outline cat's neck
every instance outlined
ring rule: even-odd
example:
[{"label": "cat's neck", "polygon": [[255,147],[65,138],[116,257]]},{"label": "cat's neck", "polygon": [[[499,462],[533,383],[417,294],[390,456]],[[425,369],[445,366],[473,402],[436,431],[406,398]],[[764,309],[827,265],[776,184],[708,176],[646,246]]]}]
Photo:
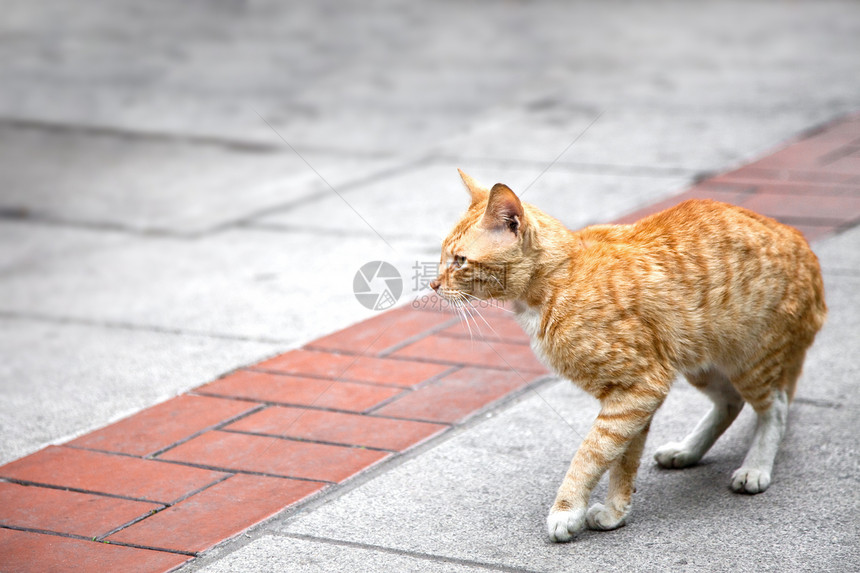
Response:
[{"label": "cat's neck", "polygon": [[572,232],[554,220],[552,225],[545,225],[536,236],[532,253],[534,264],[532,277],[517,302],[522,306],[537,310],[548,304],[560,286],[568,282],[571,270],[584,246],[580,233]]}]

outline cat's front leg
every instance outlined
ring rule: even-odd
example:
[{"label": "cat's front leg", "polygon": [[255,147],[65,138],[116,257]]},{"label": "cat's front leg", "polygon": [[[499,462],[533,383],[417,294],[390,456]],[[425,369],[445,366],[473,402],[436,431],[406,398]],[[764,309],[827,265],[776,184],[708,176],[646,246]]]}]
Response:
[{"label": "cat's front leg", "polygon": [[623,454],[610,467],[609,487],[606,505],[598,503],[591,506],[586,515],[586,523],[589,528],[599,530],[609,530],[621,527],[624,523],[631,507],[631,497],[635,490],[635,480],[649,429],[650,423],[632,440]]},{"label": "cat's front leg", "polygon": [[[598,529],[611,529],[622,524],[629,510],[633,483],[650,421],[653,414],[662,402],[666,392],[639,390],[635,399],[628,395],[615,396],[604,400],[602,409],[585,439],[576,453],[561,485],[547,519],[548,534],[551,540],[557,542],[567,542],[587,524]],[[591,492],[604,472],[612,466],[618,467],[613,473],[615,480],[611,479],[608,506],[596,505],[587,515],[586,510]]]}]

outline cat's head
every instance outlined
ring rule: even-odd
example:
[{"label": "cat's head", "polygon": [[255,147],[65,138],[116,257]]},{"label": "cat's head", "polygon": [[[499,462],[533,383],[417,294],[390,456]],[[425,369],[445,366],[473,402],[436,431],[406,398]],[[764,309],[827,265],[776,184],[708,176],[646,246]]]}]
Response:
[{"label": "cat's head", "polygon": [[439,275],[430,285],[442,297],[451,301],[465,303],[475,298],[482,299],[512,300],[521,297],[530,280],[534,265],[531,249],[533,245],[532,220],[528,211],[530,206],[524,205],[513,191],[501,182],[488,189],[480,186],[470,177],[460,170],[460,175],[472,199],[469,208],[442,243]]}]

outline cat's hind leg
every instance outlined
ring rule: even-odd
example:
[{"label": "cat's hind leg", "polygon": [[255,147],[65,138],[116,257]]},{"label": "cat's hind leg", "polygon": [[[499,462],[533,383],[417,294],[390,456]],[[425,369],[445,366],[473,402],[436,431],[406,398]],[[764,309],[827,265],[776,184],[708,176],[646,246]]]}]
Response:
[{"label": "cat's hind leg", "polygon": [[770,408],[758,413],[757,425],[751,446],[741,467],[732,474],[731,487],[735,492],[753,494],[765,491],[770,484],[773,463],[780,443],[785,432],[789,402],[787,394],[784,390],[774,390]]},{"label": "cat's hind leg", "polygon": [[757,424],[750,448],[741,467],[732,474],[731,487],[735,492],[753,494],[765,491],[771,483],[771,475],[774,461],[787,424],[788,410],[797,380],[800,375],[808,341],[800,338],[793,346],[788,346],[780,352],[774,353],[734,381],[734,385],[747,402],[755,409],[757,416]]},{"label": "cat's hind leg", "polygon": [[683,468],[696,464],[737,417],[744,404],[744,400],[725,375],[714,367],[705,371],[686,375],[689,382],[709,397],[713,404],[712,408],[689,435],[679,442],[670,442],[658,448],[654,457],[658,464],[665,468]]}]

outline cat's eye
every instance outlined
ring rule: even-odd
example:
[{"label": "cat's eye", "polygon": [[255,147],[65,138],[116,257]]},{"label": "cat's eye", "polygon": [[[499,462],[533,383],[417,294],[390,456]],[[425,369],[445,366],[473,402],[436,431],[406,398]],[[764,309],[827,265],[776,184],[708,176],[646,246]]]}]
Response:
[{"label": "cat's eye", "polygon": [[466,257],[464,256],[459,255],[455,255],[453,260],[455,268],[459,268],[463,266],[466,262]]}]

